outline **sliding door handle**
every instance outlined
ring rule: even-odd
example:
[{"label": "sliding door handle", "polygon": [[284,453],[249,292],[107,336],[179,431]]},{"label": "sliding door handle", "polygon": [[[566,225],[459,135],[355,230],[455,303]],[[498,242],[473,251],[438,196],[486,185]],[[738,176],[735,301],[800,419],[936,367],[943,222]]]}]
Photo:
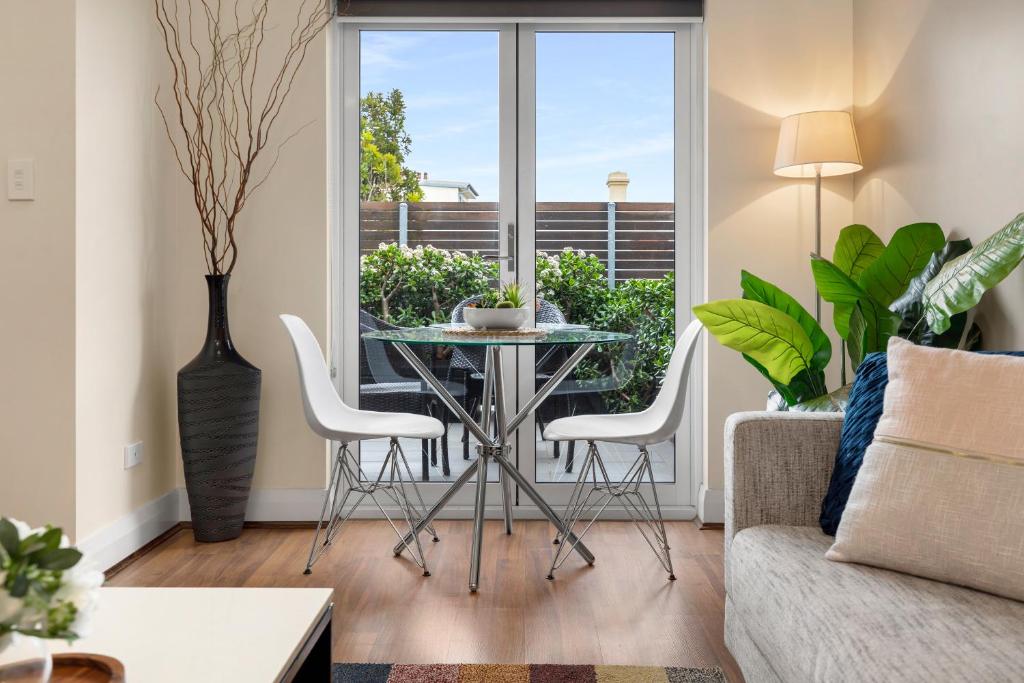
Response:
[{"label": "sliding door handle", "polygon": [[509,266],[509,270],[512,274],[516,272],[516,257],[517,241],[516,224],[511,222],[507,224],[507,250]]},{"label": "sliding door handle", "polygon": [[517,238],[515,224],[510,222],[507,226],[506,249],[506,255],[485,255],[484,260],[500,261],[504,261],[508,262],[508,269],[511,273],[515,273],[516,269],[516,256]]}]

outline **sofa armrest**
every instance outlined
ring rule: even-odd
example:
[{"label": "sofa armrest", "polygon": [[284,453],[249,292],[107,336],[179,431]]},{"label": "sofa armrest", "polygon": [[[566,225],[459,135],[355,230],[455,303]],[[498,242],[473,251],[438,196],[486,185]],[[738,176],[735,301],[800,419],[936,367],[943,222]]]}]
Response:
[{"label": "sofa armrest", "polygon": [[725,548],[727,557],[734,535],[745,528],[765,524],[804,526],[817,525],[822,501],[828,486],[839,442],[843,419],[840,413],[746,412],[731,415],[725,425]]}]

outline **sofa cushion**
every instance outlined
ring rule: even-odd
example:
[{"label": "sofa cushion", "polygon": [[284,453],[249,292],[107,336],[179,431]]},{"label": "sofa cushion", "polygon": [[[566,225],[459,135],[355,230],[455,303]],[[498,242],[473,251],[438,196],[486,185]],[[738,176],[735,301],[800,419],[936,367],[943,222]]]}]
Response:
[{"label": "sofa cushion", "polygon": [[728,594],[747,632],[782,680],[794,683],[805,681],[1018,681],[1024,668],[1024,603],[968,589],[872,567],[831,562],[823,556],[833,540],[816,527],[759,526],[741,531],[732,542]]},{"label": "sofa cushion", "polygon": [[820,521],[821,527],[827,534],[835,535],[843,514],[849,495],[867,449],[873,438],[874,431],[883,411],[883,399],[888,380],[885,353],[874,353],[868,355],[859,366],[846,409],[840,442],[827,493],[822,503]]},{"label": "sofa cushion", "polygon": [[[870,353],[859,366],[846,409],[840,443],[827,492],[822,504],[820,520],[821,528],[830,535],[835,535],[842,517],[853,486],[863,461],[867,447],[871,444],[877,424],[883,413],[883,399],[888,383],[888,369],[886,352]],[[1024,352],[982,351],[976,353],[1016,356],[1024,356]]]},{"label": "sofa cushion", "polygon": [[1019,399],[1024,380],[1024,359],[925,347],[894,337],[888,344],[889,381],[884,400],[884,412],[866,454],[827,559],[871,565],[974,588],[1024,601],[1024,414]]}]

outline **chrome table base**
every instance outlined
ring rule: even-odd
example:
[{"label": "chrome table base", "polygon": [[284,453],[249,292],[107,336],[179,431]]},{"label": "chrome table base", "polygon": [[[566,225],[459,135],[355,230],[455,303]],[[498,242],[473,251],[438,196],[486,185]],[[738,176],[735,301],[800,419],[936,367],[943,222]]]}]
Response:
[{"label": "chrome table base", "polygon": [[[475,476],[477,484],[474,514],[473,541],[470,566],[469,588],[472,593],[478,591],[486,494],[487,470],[491,459],[498,465],[502,491],[505,532],[511,534],[513,529],[512,510],[512,482],[516,484],[555,526],[561,538],[589,564],[593,564],[595,557],[547,503],[536,489],[519,471],[509,459],[510,436],[592,349],[593,343],[581,344],[571,356],[545,383],[518,413],[511,417],[506,413],[505,385],[500,346],[487,346],[482,413],[479,425],[466,411],[410,348],[405,343],[395,343],[395,347],[445,404],[460,420],[479,442],[477,463],[458,478],[394,549],[395,555],[412,546],[421,531],[428,528],[435,516],[449,503],[453,496]],[[493,426],[491,422],[492,405],[494,417]]]}]

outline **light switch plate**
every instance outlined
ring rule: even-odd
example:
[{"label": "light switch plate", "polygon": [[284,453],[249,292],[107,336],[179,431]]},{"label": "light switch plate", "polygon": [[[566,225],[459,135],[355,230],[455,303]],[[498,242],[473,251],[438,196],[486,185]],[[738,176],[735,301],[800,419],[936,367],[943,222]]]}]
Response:
[{"label": "light switch plate", "polygon": [[8,159],[7,180],[7,195],[9,200],[16,201],[34,200],[35,196],[34,185],[34,159],[23,158],[19,159]]},{"label": "light switch plate", "polygon": [[124,469],[128,469],[141,464],[143,457],[143,442],[140,441],[126,446],[124,448]]}]

